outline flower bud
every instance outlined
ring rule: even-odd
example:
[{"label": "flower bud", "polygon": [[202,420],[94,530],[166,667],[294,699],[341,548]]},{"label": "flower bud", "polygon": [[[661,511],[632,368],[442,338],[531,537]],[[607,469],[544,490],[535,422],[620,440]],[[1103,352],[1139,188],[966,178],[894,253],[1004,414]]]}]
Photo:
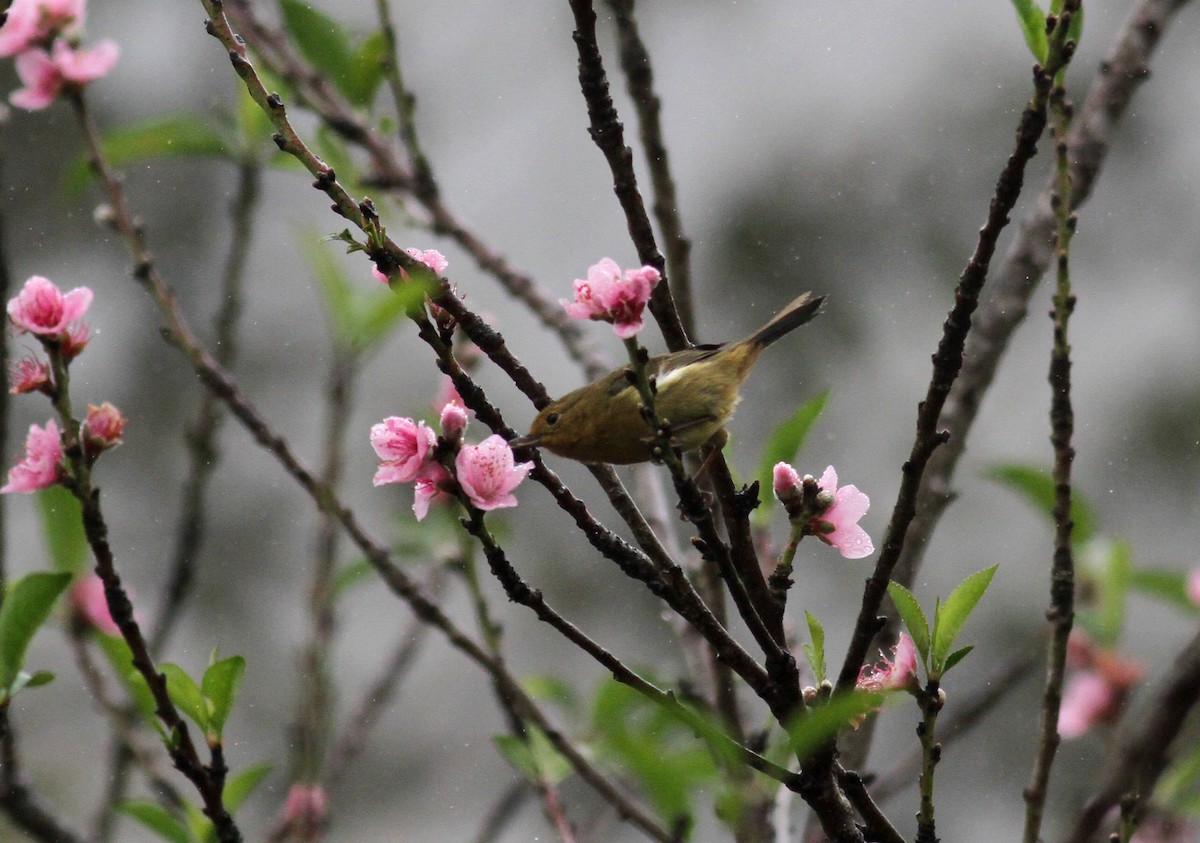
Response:
[{"label": "flower bud", "polygon": [[121,443],[126,420],[118,409],[108,401],[99,406],[89,405],[87,416],[82,426],[81,435],[86,453],[94,456],[105,450]]}]

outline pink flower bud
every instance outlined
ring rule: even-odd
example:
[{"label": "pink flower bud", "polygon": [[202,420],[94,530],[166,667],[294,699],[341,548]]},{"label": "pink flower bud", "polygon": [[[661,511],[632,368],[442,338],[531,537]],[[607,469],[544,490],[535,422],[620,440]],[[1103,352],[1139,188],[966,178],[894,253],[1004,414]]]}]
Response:
[{"label": "pink flower bud", "polygon": [[375,486],[391,483],[403,483],[415,480],[423,467],[431,460],[436,442],[436,434],[422,422],[414,422],[411,418],[394,416],[372,426],[369,439],[381,462],[373,481]]},{"label": "pink flower bud", "polygon": [[22,331],[49,338],[62,338],[67,335],[70,324],[80,319],[93,301],[93,292],[87,287],[76,288],[65,294],[49,279],[34,275],[26,281],[20,293],[7,303],[7,312],[13,324]]},{"label": "pink flower bud", "polygon": [[533,465],[532,461],[516,465],[511,447],[501,436],[494,434],[478,445],[466,445],[460,451],[455,462],[457,480],[473,505],[482,510],[488,510],[517,506],[517,500],[511,493],[523,480]]},{"label": "pink flower bud", "polygon": [[654,288],[661,278],[659,271],[649,265],[621,272],[620,268],[611,258],[604,258],[589,268],[586,279],[574,280],[574,301],[561,301],[569,316],[577,318],[598,320],[612,323],[616,334],[624,339],[630,338],[641,330],[643,312]]},{"label": "pink flower bud", "polygon": [[62,455],[60,432],[55,421],[51,418],[43,429],[35,424],[30,426],[25,445],[25,454],[22,460],[9,471],[7,484],[0,488],[0,493],[15,492],[33,492],[53,485],[61,479],[63,470],[61,465]]},{"label": "pink flower bud", "polygon": [[126,420],[118,409],[108,401],[99,406],[89,405],[87,415],[82,427],[82,439],[87,452],[94,455],[121,443]]},{"label": "pink flower bud", "polygon": [[773,486],[775,495],[780,501],[785,503],[789,501],[798,499],[802,493],[802,483],[800,475],[792,466],[785,462],[779,462],[773,468]]},{"label": "pink flower bud", "polygon": [[284,822],[289,829],[298,832],[306,839],[321,828],[327,820],[327,795],[322,785],[297,782],[291,785],[284,804]]},{"label": "pink flower bud", "polygon": [[440,415],[440,425],[443,433],[448,439],[461,440],[469,420],[468,412],[459,401],[450,401],[443,406]]}]

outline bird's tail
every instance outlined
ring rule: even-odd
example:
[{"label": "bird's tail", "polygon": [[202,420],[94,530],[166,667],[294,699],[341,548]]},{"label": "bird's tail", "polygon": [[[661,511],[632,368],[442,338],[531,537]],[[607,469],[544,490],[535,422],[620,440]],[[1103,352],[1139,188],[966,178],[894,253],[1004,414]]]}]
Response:
[{"label": "bird's tail", "polygon": [[814,297],[807,291],[794,300],[765,324],[744,339],[742,343],[764,348],[791,331],[809,321],[817,315],[825,296]]}]

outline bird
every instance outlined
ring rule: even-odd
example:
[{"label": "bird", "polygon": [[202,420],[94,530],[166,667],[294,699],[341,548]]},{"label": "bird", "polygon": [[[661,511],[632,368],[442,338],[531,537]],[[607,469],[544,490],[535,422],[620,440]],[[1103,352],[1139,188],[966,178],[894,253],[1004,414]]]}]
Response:
[{"label": "bird", "polygon": [[[740,399],[739,388],[764,348],[816,316],[825,298],[806,292],[792,301],[766,323],[737,342],[702,345],[653,357],[646,362],[646,373],[655,392],[654,409],[660,422],[669,427],[672,446],[684,451],[693,450],[724,434],[724,427]],[[632,464],[656,459],[655,432],[644,417],[641,398],[633,382],[631,366],[623,366],[547,404],[536,416],[527,435],[509,441],[512,448],[541,447],[556,455],[586,463]]]}]

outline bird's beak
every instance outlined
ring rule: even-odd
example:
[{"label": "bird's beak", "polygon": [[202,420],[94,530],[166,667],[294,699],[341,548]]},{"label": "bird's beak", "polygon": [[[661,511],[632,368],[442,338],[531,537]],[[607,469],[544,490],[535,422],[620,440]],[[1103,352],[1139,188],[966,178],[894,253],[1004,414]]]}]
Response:
[{"label": "bird's beak", "polygon": [[533,435],[525,435],[509,441],[510,447],[514,449],[533,447],[540,444],[540,437]]}]

